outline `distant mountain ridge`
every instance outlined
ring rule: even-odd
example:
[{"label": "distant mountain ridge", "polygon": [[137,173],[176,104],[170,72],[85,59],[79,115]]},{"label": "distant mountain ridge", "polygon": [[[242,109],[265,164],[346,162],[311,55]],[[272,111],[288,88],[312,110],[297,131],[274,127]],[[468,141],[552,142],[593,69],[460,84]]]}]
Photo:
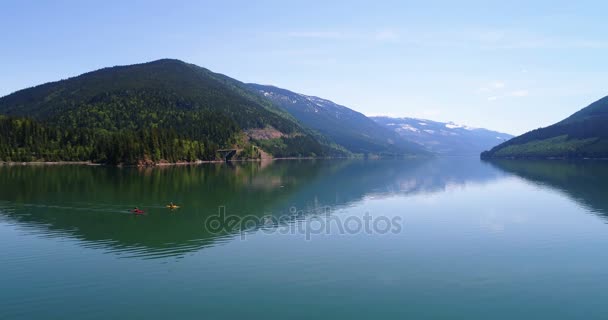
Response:
[{"label": "distant mountain ridge", "polygon": [[256,84],[247,84],[253,91],[270,100],[288,112],[295,118],[305,125],[319,132],[339,145],[356,154],[424,154],[428,153],[423,147],[406,139],[402,139],[398,134],[381,126],[361,113],[326,99],[297,93],[273,86]]},{"label": "distant mountain ridge", "polygon": [[477,155],[481,152],[512,138],[514,136],[507,134],[481,128],[477,128],[456,124],[452,122],[439,122],[430,120],[404,117],[402,118],[396,118],[384,116],[370,117],[379,124],[389,129],[394,131],[404,138],[422,145],[432,152],[443,155]]},{"label": "distant mountain ridge", "polygon": [[[324,144],[311,130],[301,124],[288,113],[271,102],[251,92],[244,83],[195,65],[172,59],[163,59],[141,64],[104,68],[64,80],[48,83],[15,92],[0,99],[0,114],[12,117],[28,117],[40,122],[38,135],[43,139],[49,139],[45,145],[53,145],[52,151],[32,141],[32,133],[20,129],[22,123],[13,119],[4,120],[3,128],[12,135],[0,140],[5,158],[21,161],[58,159],[63,160],[85,160],[117,162],[123,163],[143,160],[168,161],[217,160],[216,150],[222,148],[249,150],[247,157],[256,156],[257,151],[251,146],[257,146],[276,156],[325,156],[345,153]],[[56,154],[69,146],[79,149],[78,155]],[[48,138],[47,132],[63,130],[61,135]],[[166,150],[160,147],[178,143]],[[69,142],[61,136],[70,136]]]},{"label": "distant mountain ridge", "polygon": [[448,155],[478,153],[511,136],[488,130],[412,118],[391,119],[379,117],[371,119],[361,113],[323,98],[301,94],[273,86],[247,84],[204,68],[175,59],[162,59],[140,64],[104,68],[66,79],[21,90],[0,98],[0,161],[88,161],[116,164],[179,162],[222,159],[224,150],[234,150],[237,158],[246,159],[266,157],[347,157],[355,155],[378,156],[427,156],[435,153]]},{"label": "distant mountain ridge", "polygon": [[534,130],[510,140],[482,153],[481,157],[485,159],[498,158],[608,158],[608,97],[604,97],[575,113],[566,119],[547,127]]},{"label": "distant mountain ridge", "polygon": [[[250,93],[242,82],[180,60],[162,59],[146,63],[124,66],[108,67],[63,80],[52,82],[21,90],[0,98],[0,112],[6,115],[28,116],[39,120],[52,121],[65,126],[67,121],[86,121],[97,116],[100,111],[95,109],[96,103],[108,109],[104,102],[129,108],[131,112],[144,108],[151,108],[149,100],[162,100],[152,102],[161,103],[165,108],[174,109],[183,114],[201,111],[216,111],[232,118],[244,129],[253,128],[263,128],[268,124],[287,133],[303,129],[290,115],[265,100]],[[109,116],[116,122],[109,123],[103,122],[87,123],[87,126],[100,127],[107,129],[121,129],[123,114]],[[143,118],[141,123],[132,123],[132,127],[152,124],[156,120],[149,118]],[[124,101],[123,94],[135,101]],[[79,113],[65,115],[71,112]],[[258,115],[253,117],[247,115]]]}]

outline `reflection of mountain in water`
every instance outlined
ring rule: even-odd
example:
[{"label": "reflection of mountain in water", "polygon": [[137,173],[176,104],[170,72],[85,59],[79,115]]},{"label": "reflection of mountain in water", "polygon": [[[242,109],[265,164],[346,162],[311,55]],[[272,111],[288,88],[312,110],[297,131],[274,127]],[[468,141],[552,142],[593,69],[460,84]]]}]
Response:
[{"label": "reflection of mountain in water", "polygon": [[304,186],[291,198],[289,204],[298,208],[316,206],[324,206],[337,207],[351,204],[360,200],[367,196],[381,197],[441,192],[447,189],[472,183],[483,183],[504,176],[501,172],[476,159],[455,157],[451,158],[421,159],[336,162],[319,174],[319,178]]},{"label": "reflection of mountain in water", "polygon": [[[210,165],[143,169],[75,166],[43,167],[0,167],[0,217],[31,233],[48,236],[67,236],[82,240],[85,246],[95,247],[130,256],[152,257],[181,256],[231,236],[230,233],[219,235],[206,232],[203,223],[206,218],[217,213],[218,207],[225,206],[227,214],[242,216],[246,215],[285,214],[292,207],[308,210],[324,206],[335,207],[349,205],[368,196],[406,195],[441,191],[452,186],[495,179],[502,173],[475,159],[455,159],[411,160],[348,161],[340,160],[314,161],[278,161],[268,165],[245,163],[232,166]],[[139,217],[128,214],[128,210],[136,206],[147,210],[147,215]],[[171,201],[183,206],[177,212],[170,212],[163,206]]]},{"label": "reflection of mountain in water", "polygon": [[562,192],[589,209],[604,216],[608,215],[608,198],[605,191],[608,190],[608,163],[604,161],[594,160],[569,161],[555,160],[491,160],[491,164],[509,173],[515,174],[523,178],[536,184],[553,188]]}]

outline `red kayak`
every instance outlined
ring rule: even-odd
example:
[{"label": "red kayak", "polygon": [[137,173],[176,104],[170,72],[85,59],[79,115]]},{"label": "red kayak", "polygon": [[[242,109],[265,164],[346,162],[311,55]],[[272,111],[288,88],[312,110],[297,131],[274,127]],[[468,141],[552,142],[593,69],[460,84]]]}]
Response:
[{"label": "red kayak", "polygon": [[146,213],[142,210],[138,209],[134,209],[129,212],[131,212],[135,214],[142,214]]}]

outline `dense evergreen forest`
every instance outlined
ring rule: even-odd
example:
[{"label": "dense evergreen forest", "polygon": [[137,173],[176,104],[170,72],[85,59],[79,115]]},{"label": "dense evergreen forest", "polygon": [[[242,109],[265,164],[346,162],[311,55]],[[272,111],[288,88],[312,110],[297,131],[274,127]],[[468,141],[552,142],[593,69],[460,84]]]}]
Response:
[{"label": "dense evergreen forest", "polygon": [[[165,59],[142,64],[101,69],[72,78],[25,89],[0,98],[0,114],[6,115],[0,121],[0,161],[90,161],[113,164],[129,164],[165,161],[172,162],[218,159],[217,149],[232,148],[240,150],[240,157],[251,158],[259,157],[254,146],[260,147],[275,157],[291,157],[344,155],[344,151],[333,146],[313,131],[303,126],[286,112],[254,93],[239,81],[181,61]],[[263,139],[246,136],[249,129],[276,131],[278,136]]]},{"label": "dense evergreen forest", "polygon": [[142,161],[158,162],[162,160],[172,162],[203,160],[217,160],[216,153],[218,145],[205,138],[201,140],[192,140],[180,135],[173,130],[153,128],[134,131],[125,130],[112,133],[91,129],[62,129],[58,127],[45,126],[31,119],[19,118],[0,117],[0,160],[21,162],[36,161],[89,161],[112,164],[135,164]]}]

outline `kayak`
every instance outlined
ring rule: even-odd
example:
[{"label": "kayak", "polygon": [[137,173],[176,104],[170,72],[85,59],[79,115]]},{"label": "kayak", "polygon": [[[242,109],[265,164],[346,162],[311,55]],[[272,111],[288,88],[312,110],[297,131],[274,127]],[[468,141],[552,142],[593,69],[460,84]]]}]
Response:
[{"label": "kayak", "polygon": [[174,210],[172,209],[179,209],[180,207],[176,205],[167,205],[166,208]]},{"label": "kayak", "polygon": [[130,212],[136,214],[142,214],[146,213],[142,210],[138,209],[133,209],[135,210],[131,210]]}]

